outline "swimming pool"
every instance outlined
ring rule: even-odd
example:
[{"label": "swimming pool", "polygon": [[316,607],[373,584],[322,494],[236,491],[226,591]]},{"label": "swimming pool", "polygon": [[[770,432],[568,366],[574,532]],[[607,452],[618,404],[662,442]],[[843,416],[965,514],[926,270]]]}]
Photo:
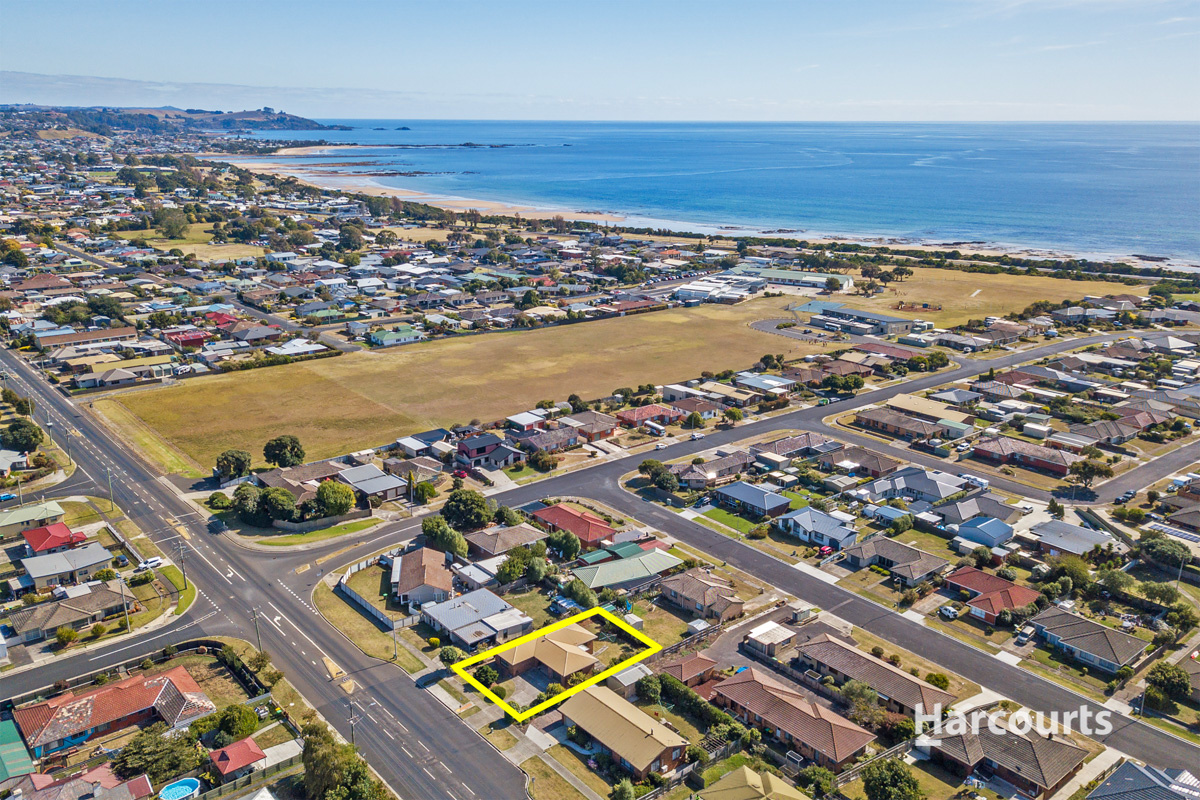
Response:
[{"label": "swimming pool", "polygon": [[187,800],[195,797],[199,794],[200,786],[200,782],[194,778],[187,778],[172,783],[162,788],[159,794],[161,800]]}]

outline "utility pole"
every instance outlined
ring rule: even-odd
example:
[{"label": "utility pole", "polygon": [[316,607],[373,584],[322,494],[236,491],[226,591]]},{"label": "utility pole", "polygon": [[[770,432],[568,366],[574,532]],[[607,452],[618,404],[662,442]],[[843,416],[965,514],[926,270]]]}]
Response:
[{"label": "utility pole", "polygon": [[183,589],[187,591],[188,583],[186,573],[185,557],[184,544],[182,540],[178,540],[177,544],[179,559],[179,564],[184,581],[184,585]]},{"label": "utility pole", "polygon": [[131,632],[131,627],[129,617],[128,604],[126,600],[125,591],[126,585],[125,580],[122,576],[118,576],[119,582],[120,580],[122,601],[124,611],[125,625],[126,632]]},{"label": "utility pole", "polygon": [[392,634],[394,649],[393,661],[398,661],[398,645],[396,627],[396,621],[393,617],[392,621]]},{"label": "utility pole", "polygon": [[115,512],[115,504],[113,496],[111,473],[111,467],[106,467],[110,500],[110,512]]},{"label": "utility pole", "polygon": [[254,623],[256,636],[257,648],[260,653],[262,652],[261,639],[259,628],[258,620],[257,607],[251,609],[252,611],[252,616]]}]

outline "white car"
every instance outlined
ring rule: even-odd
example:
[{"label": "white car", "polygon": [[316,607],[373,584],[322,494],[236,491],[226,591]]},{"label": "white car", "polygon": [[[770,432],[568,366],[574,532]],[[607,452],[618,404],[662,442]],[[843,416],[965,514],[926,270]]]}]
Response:
[{"label": "white car", "polygon": [[140,563],[136,571],[143,571],[149,569],[154,569],[162,566],[164,560],[160,557],[154,556]]},{"label": "white car", "polygon": [[665,442],[660,442],[655,445],[655,450],[662,450],[666,449],[669,445]]},{"label": "white car", "polygon": [[953,606],[945,605],[939,608],[939,614],[947,619],[953,620],[957,618],[959,612]]},{"label": "white car", "polygon": [[693,432],[690,437],[691,440],[699,440],[704,438],[704,434],[700,432]]},{"label": "white car", "polygon": [[1035,510],[1033,506],[1028,504],[1024,504],[1017,506],[1023,515],[1026,515],[1033,512]]}]

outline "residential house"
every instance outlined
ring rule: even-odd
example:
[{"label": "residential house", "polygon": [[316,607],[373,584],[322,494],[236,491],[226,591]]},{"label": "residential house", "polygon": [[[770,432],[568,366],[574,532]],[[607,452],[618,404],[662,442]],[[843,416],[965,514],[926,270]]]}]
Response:
[{"label": "residential house", "polygon": [[667,601],[704,619],[714,619],[721,622],[741,616],[744,612],[744,602],[737,594],[733,582],[713,576],[710,571],[695,568],[664,578],[660,586],[660,594]]},{"label": "residential house", "polygon": [[498,654],[493,660],[502,678],[516,677],[532,669],[542,669],[551,680],[565,686],[576,676],[587,677],[600,662],[594,654],[594,645],[597,635],[577,624],[572,624],[519,644]]},{"label": "residential house", "polygon": [[876,536],[844,551],[847,563],[856,569],[877,565],[889,570],[902,586],[914,586],[940,573],[950,565],[948,561],[912,547],[883,536]]},{"label": "residential house", "polygon": [[87,538],[82,532],[72,531],[63,522],[57,522],[49,525],[27,530],[22,534],[26,542],[25,551],[28,556],[37,556],[66,551],[86,542]]},{"label": "residential house", "polygon": [[400,603],[421,606],[427,603],[445,601],[453,592],[453,574],[448,564],[448,554],[428,547],[407,552],[393,560],[390,575],[391,591]]},{"label": "residential house", "polygon": [[493,526],[465,534],[470,554],[478,558],[488,558],[504,554],[515,548],[531,545],[548,537],[544,531],[526,523],[521,523],[513,526]]},{"label": "residential house", "polygon": [[155,794],[149,777],[143,774],[124,782],[114,774],[110,765],[106,763],[64,778],[46,774],[31,772],[23,775],[11,782],[3,782],[4,790],[9,793],[9,797],[24,800],[92,800],[144,800]]},{"label": "residential house", "polygon": [[651,548],[631,557],[611,559],[600,563],[572,568],[573,575],[591,589],[598,590],[605,588],[611,588],[615,590],[632,589],[649,584],[658,577],[678,567],[683,563],[681,559],[659,548]]},{"label": "residential house", "polygon": [[746,472],[755,460],[755,456],[743,451],[739,451],[734,453],[697,464],[686,462],[673,465],[668,469],[677,479],[682,486],[693,489],[701,489],[708,488]]},{"label": "residential house", "polygon": [[741,646],[750,651],[759,653],[770,658],[775,658],[785,650],[792,647],[797,637],[797,631],[772,620],[768,620],[755,626],[743,636]]},{"label": "residential house", "polygon": [[216,707],[182,665],[160,673],[137,675],[77,694],[69,690],[52,698],[13,710],[13,717],[32,754],[38,758],[81,745],[96,736],[151,722],[165,722],[169,730],[185,726],[216,711]]},{"label": "residential house", "polygon": [[1014,534],[1012,526],[1000,520],[985,516],[977,516],[959,526],[957,535],[964,539],[989,548],[995,548],[1012,539]]},{"label": "residential house", "polygon": [[423,482],[431,482],[436,484],[444,478],[442,462],[426,456],[419,456],[414,458],[404,459],[391,458],[383,460],[383,468],[386,473],[400,477],[415,484]]},{"label": "residential house", "polygon": [[321,461],[290,467],[282,467],[253,475],[252,480],[261,488],[278,487],[287,489],[296,499],[297,504],[309,499],[315,499],[317,490],[323,481],[334,478],[349,466],[338,461]]},{"label": "residential house", "polygon": [[895,498],[906,498],[934,503],[941,502],[968,489],[972,485],[964,478],[936,470],[929,470],[916,466],[909,466],[862,487],[873,502]]},{"label": "residential house", "polygon": [[825,634],[799,644],[796,649],[796,658],[804,667],[833,678],[834,684],[840,686],[851,679],[865,684],[875,690],[879,697],[880,705],[893,712],[913,716],[918,713],[937,714],[939,709],[948,709],[957,699],[955,695],[940,689],[913,675],[856,647],[840,638]]},{"label": "residential house", "polygon": [[590,511],[560,503],[539,510],[532,514],[533,518],[552,531],[561,530],[573,533],[586,548],[598,547],[601,543],[611,538],[615,531],[606,521]]},{"label": "residential house", "polygon": [[431,627],[446,634],[455,645],[468,650],[503,642],[529,632],[533,626],[534,620],[485,588],[477,590],[437,603],[426,603],[421,610],[421,620]]},{"label": "residential house", "polygon": [[931,512],[942,518],[944,525],[960,524],[979,516],[985,516],[1000,520],[1010,525],[1023,514],[1017,506],[1006,503],[1002,497],[990,492],[983,491],[966,496],[961,499],[936,506]]},{"label": "residential house", "polygon": [[84,583],[102,569],[108,567],[113,558],[111,553],[97,542],[93,542],[79,548],[38,556],[23,558],[20,563],[38,591],[54,586],[69,583]]},{"label": "residential house", "polygon": [[383,502],[402,498],[407,490],[407,482],[398,476],[388,474],[373,464],[366,464],[361,466],[350,467],[337,473],[334,479],[351,487],[362,498],[366,500],[376,499]]},{"label": "residential house", "polygon": [[1147,643],[1141,639],[1121,632],[1056,606],[1051,606],[1030,620],[1038,636],[1049,645],[1065,653],[1085,665],[1109,673],[1115,673],[1123,666],[1134,666],[1147,649]]},{"label": "residential house", "polygon": [[820,547],[830,547],[836,550],[842,550],[853,545],[857,538],[858,532],[854,526],[828,513],[817,510],[811,507],[804,507],[788,513],[778,518],[776,523],[779,528],[807,543]]},{"label": "residential house", "polygon": [[456,460],[459,464],[476,468],[484,467],[491,468],[500,468],[523,462],[526,456],[518,449],[510,446],[494,433],[481,433],[459,440],[457,447]]},{"label": "residential house", "polygon": [[1059,520],[1048,520],[1031,526],[1029,533],[1036,538],[1039,551],[1048,556],[1073,555],[1082,556],[1091,552],[1097,547],[1106,548],[1111,544],[1115,549],[1118,545],[1114,537],[1106,531],[1089,528]]},{"label": "residential house", "polygon": [[769,772],[756,772],[743,765],[726,774],[713,784],[697,793],[696,797],[700,800],[808,800],[807,796],[784,778]]},{"label": "residential house", "polygon": [[1087,795],[1087,800],[1194,800],[1200,786],[1200,779],[1188,770],[1180,768],[1161,769],[1147,765],[1143,766],[1131,760],[1125,760]]},{"label": "residential house", "polygon": [[828,472],[837,471],[879,478],[891,474],[901,467],[901,462],[895,459],[856,446],[824,453],[819,456],[818,464],[821,470]]},{"label": "residential house", "polygon": [[1008,730],[995,734],[987,724],[978,726],[978,732],[938,735],[917,745],[933,762],[959,777],[964,778],[977,774],[995,776],[1015,787],[1024,796],[1038,800],[1050,798],[1076,774],[1088,755],[1088,751],[1075,745],[1069,738],[1059,735],[1042,735],[1035,731],[1023,734]]},{"label": "residential house", "polygon": [[672,677],[689,687],[694,687],[713,679],[716,673],[718,662],[700,653],[694,653],[660,667],[658,672]]},{"label": "residential house", "polygon": [[641,781],[651,772],[662,774],[671,772],[685,761],[688,741],[605,686],[593,686],[570,697],[560,708],[565,723],[568,727],[573,726],[586,733],[610,755],[615,763]]},{"label": "residential house", "polygon": [[856,423],[863,427],[912,442],[923,441],[932,438],[944,436],[944,429],[938,424],[910,416],[902,412],[888,408],[872,408],[856,413]]},{"label": "residential house", "polygon": [[6,540],[16,536],[27,530],[63,522],[64,512],[56,501],[46,501],[0,510],[0,540]]},{"label": "residential house", "polygon": [[761,444],[751,445],[749,452],[753,455],[768,453],[790,459],[809,457],[818,453],[833,450],[840,449],[841,445],[819,434],[813,433],[803,433],[797,435],[785,437]]},{"label": "residential house", "polygon": [[222,783],[239,779],[266,765],[267,756],[251,736],[209,753],[212,766]]},{"label": "residential house", "polygon": [[9,614],[9,623],[15,632],[18,642],[33,642],[53,636],[59,628],[64,627],[79,630],[132,608],[136,602],[132,595],[108,584],[98,584],[88,587],[89,591],[15,610]]},{"label": "residential house", "polygon": [[665,426],[677,422],[683,418],[683,413],[674,407],[658,404],[648,404],[648,405],[619,410],[615,415],[620,424],[626,427],[635,428],[641,427],[647,422],[652,422]]},{"label": "residential house", "polygon": [[788,510],[791,501],[786,497],[763,487],[743,481],[739,481],[716,489],[713,494],[717,503],[728,508],[756,517],[776,517]]},{"label": "residential house", "polygon": [[1001,612],[1006,610],[1011,612],[1028,606],[1037,601],[1040,594],[1037,590],[1017,584],[1000,576],[985,572],[974,567],[963,566],[946,577],[946,586],[959,591],[965,591],[971,596],[967,603],[971,616],[980,619],[989,624],[995,624]]},{"label": "residential house", "polygon": [[1084,457],[1062,450],[1052,448],[1005,436],[995,436],[981,439],[975,445],[972,452],[977,457],[1000,464],[1014,464],[1060,476],[1066,476],[1072,464]]},{"label": "residential house", "polygon": [[700,397],[686,397],[671,402],[670,405],[686,417],[693,413],[699,414],[702,419],[707,420],[720,419],[726,410],[725,406]]},{"label": "residential house", "polygon": [[618,418],[600,412],[587,410],[560,419],[562,425],[572,428],[585,440],[590,442],[611,437],[615,432],[618,425]]},{"label": "residential house", "polygon": [[548,430],[533,429],[526,432],[519,432],[509,431],[508,436],[516,444],[531,452],[542,452],[553,453],[573,448],[582,444],[581,437],[578,431],[574,427],[564,426]]},{"label": "residential house", "polygon": [[809,701],[806,696],[785,686],[756,668],[751,667],[717,684],[714,689],[713,702],[747,724],[761,728],[784,746],[823,767],[838,772],[856,760],[875,739],[875,735],[825,707]]}]

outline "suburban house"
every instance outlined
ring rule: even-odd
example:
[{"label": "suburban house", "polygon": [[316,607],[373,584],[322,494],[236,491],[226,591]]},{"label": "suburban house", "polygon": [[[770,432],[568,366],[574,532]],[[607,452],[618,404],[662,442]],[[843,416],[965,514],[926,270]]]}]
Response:
[{"label": "suburban house", "polygon": [[805,507],[788,513],[778,518],[776,523],[779,528],[805,542],[818,547],[830,547],[836,550],[842,550],[854,544],[857,538],[858,532],[854,526],[825,512],[819,511],[810,507]]},{"label": "suburban house", "polygon": [[701,489],[708,488],[727,479],[732,479],[746,471],[755,461],[755,457],[748,453],[741,451],[697,464],[686,462],[673,465],[668,469],[676,477],[680,484],[691,489]]},{"label": "suburban house", "polygon": [[350,467],[339,472],[334,479],[353,488],[356,494],[364,499],[375,498],[384,502],[402,498],[407,488],[406,480],[396,476],[388,474],[372,463],[360,466]]},{"label": "suburban house", "polygon": [[477,558],[488,558],[503,554],[515,548],[531,545],[548,537],[545,532],[525,522],[512,526],[492,526],[466,534],[464,537],[468,543],[469,553]]},{"label": "suburban house", "polygon": [[1122,763],[1098,786],[1087,796],[1087,800],[1187,800],[1195,797],[1200,780],[1188,770],[1179,768],[1163,769],[1140,765],[1133,761],[1127,760]]},{"label": "suburban house", "polygon": [[1012,526],[1000,520],[985,516],[977,516],[959,525],[957,535],[962,538],[979,545],[991,548],[995,548],[1012,539],[1014,534]]},{"label": "suburban house", "polygon": [[1030,620],[1038,636],[1051,646],[1063,652],[1087,666],[1097,668],[1109,673],[1115,673],[1124,665],[1134,666],[1147,647],[1147,643],[1141,639],[1113,629],[1056,606],[1051,606]]},{"label": "suburban house", "polygon": [[553,453],[573,448],[582,444],[581,437],[577,429],[567,426],[546,430],[532,429],[526,432],[509,431],[508,436],[512,442],[530,452],[542,452]]},{"label": "suburban house", "polygon": [[0,540],[5,540],[16,536],[29,529],[46,526],[63,521],[64,512],[57,502],[47,501],[6,509],[0,511]]},{"label": "suburban house", "polygon": [[15,610],[9,614],[9,622],[16,634],[16,641],[21,642],[37,641],[54,635],[61,626],[78,630],[132,608],[136,603],[133,596],[107,584],[101,583],[86,587],[89,591]]},{"label": "suburban house", "polygon": [[796,646],[796,657],[807,668],[834,679],[834,683],[839,686],[850,680],[860,681],[878,692],[880,702],[887,710],[912,716],[919,710],[924,714],[934,714],[938,708],[947,709],[958,699],[952,694],[942,690],[895,666],[860,650],[853,645],[837,637],[825,634]]},{"label": "suburban house", "polygon": [[714,576],[707,571],[697,567],[665,578],[660,585],[661,596],[673,604],[706,619],[714,619],[721,622],[741,616],[745,604],[738,596],[732,582]]},{"label": "suburban house", "polygon": [[392,592],[400,603],[420,606],[426,603],[443,602],[453,593],[453,574],[448,564],[448,554],[428,547],[410,551],[393,560],[390,577]]},{"label": "suburban house", "polygon": [[921,467],[911,466],[899,470],[862,487],[873,502],[894,498],[907,498],[934,503],[945,500],[964,491],[971,485],[966,479],[937,470],[927,470]]},{"label": "suburban house", "polygon": [[785,779],[768,772],[758,773],[743,765],[726,774],[713,784],[695,795],[701,800],[808,800],[807,796]]},{"label": "suburban house", "polygon": [[669,675],[689,687],[695,687],[714,678],[718,662],[700,653],[693,653],[659,668],[662,674]]},{"label": "suburban house", "polygon": [[655,404],[644,405],[618,411],[615,416],[621,425],[632,428],[639,428],[647,422],[652,422],[665,426],[678,421],[685,415],[677,409],[670,406]]},{"label": "suburban house", "polygon": [[957,776],[965,778],[979,770],[989,775],[994,775],[1011,784],[1023,794],[1035,800],[1043,800],[1052,796],[1076,774],[1088,755],[1088,751],[1075,745],[1070,739],[1059,735],[1043,736],[1035,732],[1024,735],[1011,731],[993,734],[988,725],[980,725],[978,732],[937,736],[929,742],[917,745],[933,761]]},{"label": "suburban house", "polygon": [[213,768],[219,776],[222,783],[240,778],[264,766],[267,756],[251,736],[209,753]]},{"label": "suburban house", "polygon": [[943,426],[910,416],[894,409],[886,408],[874,408],[858,412],[856,416],[857,425],[911,442],[924,440],[945,435]]},{"label": "suburban house", "polygon": [[80,694],[69,691],[46,700],[13,711],[13,717],[32,754],[38,758],[82,744],[99,734],[117,731],[133,725],[162,721],[171,729],[185,726],[217,710],[183,665],[154,675],[139,675],[100,686]]},{"label": "suburban house", "polygon": [[652,548],[628,557],[613,559],[600,563],[572,568],[573,575],[591,589],[598,590],[605,588],[622,589],[631,589],[648,584],[656,578],[678,567],[683,563],[681,559],[661,549]]},{"label": "suburban house", "polygon": [[840,449],[841,445],[820,434],[812,433],[804,433],[785,437],[761,444],[751,445],[749,449],[751,454],[768,453],[790,459],[808,457],[827,450],[833,450]]},{"label": "suburban house", "polygon": [[598,547],[601,543],[611,538],[615,531],[607,522],[592,512],[559,503],[536,511],[532,517],[552,531],[561,530],[573,533],[586,548]]},{"label": "suburban house", "polygon": [[1056,449],[1005,436],[996,436],[979,440],[975,445],[972,452],[977,457],[1000,464],[1014,464],[1060,476],[1067,476],[1070,465],[1084,458],[1064,450]]},{"label": "suburban house", "polygon": [[576,675],[586,676],[594,670],[599,660],[593,653],[597,635],[575,623],[515,646],[498,654],[493,660],[503,678],[514,677],[534,668],[543,669],[551,680],[565,686]]},{"label": "suburban house", "polygon": [[1044,555],[1055,556],[1068,554],[1081,556],[1090,552],[1097,547],[1105,548],[1109,545],[1118,546],[1115,538],[1106,531],[1089,528],[1059,520],[1049,520],[1035,524],[1028,532],[1037,539],[1038,548]]},{"label": "suburban house", "polygon": [[560,421],[562,425],[574,429],[580,437],[590,442],[611,437],[615,432],[618,425],[618,418],[600,412],[587,410],[564,417]]},{"label": "suburban house", "polygon": [[837,772],[856,760],[875,739],[875,735],[825,707],[811,702],[802,694],[786,687],[758,669],[751,667],[717,684],[714,689],[713,702],[747,724],[768,730],[776,740],[818,765]]},{"label": "suburban house", "polygon": [[1015,505],[1008,504],[998,495],[984,490],[958,500],[941,504],[932,509],[932,513],[942,518],[944,524],[960,524],[978,516],[985,516],[1000,520],[1010,525],[1021,516],[1021,510]]},{"label": "suburban house", "polygon": [[674,401],[669,404],[686,417],[693,413],[699,414],[702,419],[707,420],[719,419],[724,414],[726,407],[722,405],[700,397],[685,397]]},{"label": "suburban house", "polygon": [[22,800],[88,800],[92,798],[107,800],[144,800],[155,795],[150,779],[145,773],[124,782],[114,774],[110,765],[106,763],[65,778],[60,778],[36,772],[30,772],[3,784],[10,797]]},{"label": "suburban house", "polygon": [[776,517],[788,510],[791,501],[786,497],[763,487],[743,481],[739,481],[716,489],[713,494],[716,501],[722,506],[757,517]]},{"label": "suburban house", "polygon": [[37,590],[68,583],[81,583],[87,581],[99,571],[109,566],[113,555],[96,541],[83,546],[75,549],[22,559],[21,564]]},{"label": "suburban house", "polygon": [[434,629],[449,635],[455,645],[468,650],[506,641],[529,632],[533,626],[533,620],[510,604],[486,589],[479,589],[448,600],[422,605],[421,620]]},{"label": "suburban house", "polygon": [[946,586],[959,591],[966,591],[972,598],[966,603],[970,610],[970,615],[989,624],[995,624],[1001,611],[1006,610],[1011,611],[1028,606],[1036,601],[1041,593],[1029,587],[1019,585],[1000,576],[985,572],[974,567],[965,566],[958,569],[946,577]]},{"label": "suburban house", "polygon": [[526,456],[518,449],[510,446],[494,433],[482,433],[460,440],[457,447],[456,461],[460,464],[475,468],[484,467],[504,467],[523,462]]},{"label": "suburban house", "polygon": [[260,487],[279,487],[287,489],[296,499],[297,503],[310,499],[315,499],[317,490],[323,481],[334,478],[348,467],[339,461],[321,461],[290,467],[278,468],[252,476],[252,480]]},{"label": "suburban house", "polygon": [[860,447],[852,447],[823,453],[819,457],[818,465],[822,471],[830,472],[837,471],[879,478],[891,474],[901,467],[901,462]]},{"label": "suburban house", "polygon": [[891,571],[892,575],[904,586],[914,586],[943,571],[950,563],[946,560],[932,555],[918,549],[883,536],[876,536],[845,551],[846,560],[852,567],[857,569],[877,564]]},{"label": "suburban house", "polygon": [[81,532],[71,531],[63,522],[57,522],[50,525],[27,530],[22,533],[26,543],[25,550],[29,557],[61,552],[71,549],[87,541],[87,536]]},{"label": "suburban house", "polygon": [[586,733],[612,757],[614,762],[630,773],[639,781],[644,780],[649,773],[669,773],[684,762],[688,741],[605,686],[593,686],[574,695],[561,705],[561,711],[566,727],[574,726]]}]

